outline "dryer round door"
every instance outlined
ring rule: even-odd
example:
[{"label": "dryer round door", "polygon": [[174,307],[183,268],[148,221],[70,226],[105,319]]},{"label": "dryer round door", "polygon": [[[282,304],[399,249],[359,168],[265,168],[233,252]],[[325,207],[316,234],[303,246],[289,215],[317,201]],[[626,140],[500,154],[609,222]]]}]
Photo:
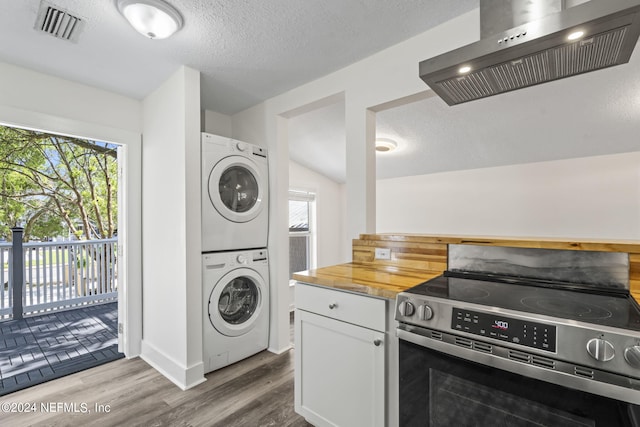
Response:
[{"label": "dryer round door", "polygon": [[265,206],[263,202],[265,191],[263,177],[253,161],[241,156],[229,156],[218,162],[213,168],[209,176],[208,189],[209,197],[216,210],[224,217],[230,221],[237,222],[247,222],[257,217]]},{"label": "dryer round door", "polygon": [[239,268],[228,273],[215,285],[209,298],[208,311],[210,322],[217,331],[228,336],[239,336],[248,332],[255,327],[263,308],[263,297],[266,286],[261,276],[253,270],[246,268]]}]

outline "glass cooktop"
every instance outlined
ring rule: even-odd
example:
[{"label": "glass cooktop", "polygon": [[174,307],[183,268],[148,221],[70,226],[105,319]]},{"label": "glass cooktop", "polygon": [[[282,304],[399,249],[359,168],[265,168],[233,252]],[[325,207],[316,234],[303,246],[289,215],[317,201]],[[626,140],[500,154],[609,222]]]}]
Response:
[{"label": "glass cooktop", "polygon": [[494,281],[457,277],[450,277],[445,274],[423,283],[407,291],[409,293],[490,306],[494,306],[521,312],[533,313],[614,327],[640,331],[640,307],[628,294],[616,295],[581,292],[576,290],[563,289],[518,283],[503,283]]}]

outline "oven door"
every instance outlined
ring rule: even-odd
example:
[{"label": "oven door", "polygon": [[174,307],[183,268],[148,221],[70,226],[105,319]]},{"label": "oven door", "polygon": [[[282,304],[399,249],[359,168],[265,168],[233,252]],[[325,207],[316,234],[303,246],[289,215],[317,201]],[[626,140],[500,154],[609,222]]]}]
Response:
[{"label": "oven door", "polygon": [[[492,427],[496,426],[521,427],[545,426],[550,427],[640,427],[640,412],[638,406],[528,377],[464,359],[411,342],[413,332],[399,331],[399,426],[404,427],[410,426],[449,427]],[[424,338],[415,341],[422,342]]]}]

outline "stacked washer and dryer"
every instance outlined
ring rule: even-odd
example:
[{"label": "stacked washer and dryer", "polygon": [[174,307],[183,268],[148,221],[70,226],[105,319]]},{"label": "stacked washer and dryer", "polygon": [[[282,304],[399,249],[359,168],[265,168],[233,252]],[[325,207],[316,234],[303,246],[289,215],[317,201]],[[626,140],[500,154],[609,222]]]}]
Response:
[{"label": "stacked washer and dryer", "polygon": [[203,335],[205,373],[224,367],[268,348],[269,326],[269,262],[267,249],[268,225],[268,171],[267,152],[265,148],[213,134],[203,133],[201,143],[202,169],[202,242],[203,294]]}]

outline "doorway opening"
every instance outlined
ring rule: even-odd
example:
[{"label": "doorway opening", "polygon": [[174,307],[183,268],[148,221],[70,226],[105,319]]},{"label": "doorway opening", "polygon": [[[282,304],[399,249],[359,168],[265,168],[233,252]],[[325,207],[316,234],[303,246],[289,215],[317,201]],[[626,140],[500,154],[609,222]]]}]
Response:
[{"label": "doorway opening", "polygon": [[1,333],[7,346],[0,359],[0,372],[2,379],[1,395],[125,356],[118,350],[118,211],[121,152],[117,144],[22,128],[0,125],[0,263],[2,267],[0,274],[0,319]]}]

